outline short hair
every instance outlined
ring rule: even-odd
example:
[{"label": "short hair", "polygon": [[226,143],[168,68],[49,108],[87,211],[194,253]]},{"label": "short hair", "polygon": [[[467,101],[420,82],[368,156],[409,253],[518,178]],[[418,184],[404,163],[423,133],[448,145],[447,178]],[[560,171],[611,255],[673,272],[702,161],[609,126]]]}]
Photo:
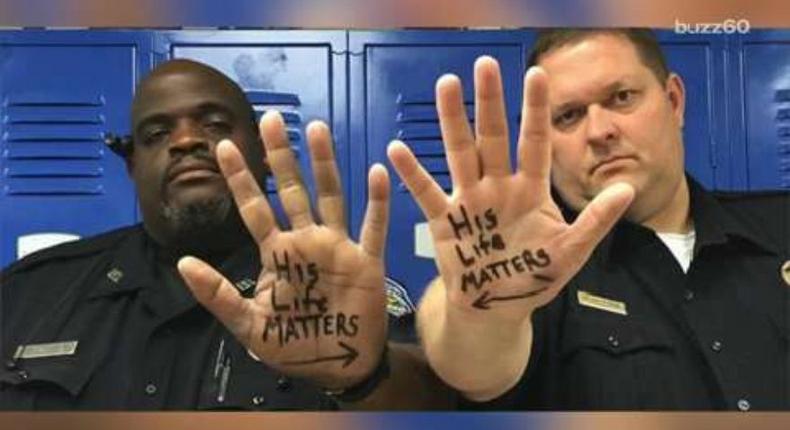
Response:
[{"label": "short hair", "polygon": [[166,75],[173,72],[190,73],[197,76],[214,80],[216,85],[225,87],[230,93],[232,101],[240,111],[245,112],[249,118],[254,134],[258,133],[256,113],[252,104],[239,84],[219,70],[207,64],[189,59],[178,58],[169,60],[156,66],[149,74],[145,76],[139,85],[135,93],[132,106],[133,114],[135,105],[137,100],[144,95],[144,88],[148,82],[157,79],[162,75]]},{"label": "short hair", "polygon": [[643,28],[553,28],[539,31],[528,60],[528,68],[537,65],[541,57],[560,47],[579,42],[597,35],[612,35],[625,38],[633,45],[642,63],[651,70],[654,75],[663,86],[670,73],[667,66],[666,59],[653,31]]}]

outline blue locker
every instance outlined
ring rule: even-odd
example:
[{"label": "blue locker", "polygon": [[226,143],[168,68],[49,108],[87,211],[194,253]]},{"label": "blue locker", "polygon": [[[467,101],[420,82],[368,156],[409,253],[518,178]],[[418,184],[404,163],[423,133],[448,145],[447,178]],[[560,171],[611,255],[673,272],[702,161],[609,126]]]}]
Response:
[{"label": "blue locker", "polygon": [[436,274],[427,226],[417,205],[386,160],[386,147],[392,139],[399,138],[412,148],[419,159],[449,193],[450,183],[434,102],[434,83],[444,73],[457,73],[464,85],[464,96],[470,120],[474,118],[473,63],[477,57],[484,54],[492,55],[500,62],[505,90],[511,137],[514,147],[520,113],[523,72],[526,60],[526,48],[531,42],[533,33],[526,31],[422,31],[358,32],[352,31],[349,36],[350,56],[350,119],[352,123],[351,140],[360,151],[352,151],[352,163],[355,171],[352,186],[356,212],[352,213],[353,225],[361,225],[366,191],[366,176],[361,173],[374,162],[386,163],[391,173],[393,186],[389,233],[386,254],[386,266],[391,282],[390,289],[404,287],[413,305],[420,296],[425,286]]},{"label": "blue locker", "polygon": [[723,35],[700,35],[678,34],[666,30],[656,32],[667,59],[670,70],[680,75],[685,85],[686,99],[685,126],[683,132],[686,158],[685,162],[687,171],[709,189],[727,190],[746,189],[746,184],[743,148],[731,141],[728,129],[728,102],[725,83],[725,59],[728,39]]},{"label": "blue locker", "polygon": [[[245,91],[259,118],[268,109],[277,109],[283,112],[292,146],[300,163],[304,178],[313,195],[313,186],[305,137],[305,127],[311,121],[317,119],[326,121],[333,131],[338,166],[347,186],[349,176],[348,163],[349,150],[346,120],[346,33],[342,31],[251,31],[171,31],[158,33],[155,42],[157,59],[161,61],[171,58],[188,58],[211,65],[236,81]],[[274,180],[270,177],[267,184],[267,192],[281,220],[285,223],[277,198]]]},{"label": "blue locker", "polygon": [[730,81],[733,88],[744,93],[737,93],[734,104],[733,115],[744,116],[739,122],[744,124],[737,137],[746,149],[745,157],[748,163],[748,173],[749,189],[755,190],[774,189],[790,189],[790,31],[762,30],[743,35],[734,36],[733,59],[733,77]]},{"label": "blue locker", "polygon": [[0,188],[0,266],[4,266],[26,253],[66,240],[91,235],[135,221],[136,205],[133,189],[122,160],[103,146],[104,132],[128,133],[128,114],[137,76],[150,67],[150,37],[144,32],[54,31],[0,31]]}]

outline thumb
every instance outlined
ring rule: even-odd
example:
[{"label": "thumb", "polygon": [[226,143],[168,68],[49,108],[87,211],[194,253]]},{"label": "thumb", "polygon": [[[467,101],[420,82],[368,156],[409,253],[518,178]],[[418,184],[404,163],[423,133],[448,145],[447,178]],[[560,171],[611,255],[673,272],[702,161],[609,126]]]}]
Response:
[{"label": "thumb", "polygon": [[588,256],[597,245],[610,230],[627,209],[635,197],[635,189],[629,184],[620,182],[609,186],[599,193],[584,209],[566,233],[567,242],[563,245],[573,254],[584,256]]},{"label": "thumb", "polygon": [[180,273],[196,300],[217,318],[239,339],[244,339],[239,336],[248,333],[249,323],[248,315],[251,311],[251,303],[240,295],[235,287],[220,273],[208,264],[195,257],[187,256],[179,260],[177,266]]}]

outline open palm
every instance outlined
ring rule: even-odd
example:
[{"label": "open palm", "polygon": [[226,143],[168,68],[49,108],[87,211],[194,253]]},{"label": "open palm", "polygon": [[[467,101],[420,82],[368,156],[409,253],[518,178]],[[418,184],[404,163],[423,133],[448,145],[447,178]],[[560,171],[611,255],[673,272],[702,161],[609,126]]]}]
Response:
[{"label": "open palm", "polygon": [[588,258],[593,249],[625,210],[633,197],[633,188],[626,184],[615,184],[600,193],[584,210],[573,224],[566,223],[550,193],[551,144],[547,76],[541,69],[533,68],[525,76],[522,118],[518,144],[518,167],[514,173],[510,163],[508,128],[498,63],[490,57],[482,57],[475,64],[476,129],[473,133],[466,117],[460,80],[451,74],[443,77],[437,82],[437,106],[447,160],[453,183],[453,194],[448,196],[418,162],[407,146],[400,142],[393,142],[388,149],[390,160],[420,206],[429,223],[435,248],[438,267],[448,298],[454,309],[468,314],[470,319],[480,318],[518,321],[528,317],[534,309],[551,301]]},{"label": "open palm", "polygon": [[244,299],[226,278],[209,265],[193,257],[186,257],[179,262],[179,270],[198,301],[214,314],[253,354],[274,368],[294,376],[307,377],[322,387],[339,388],[353,385],[374,369],[380,358],[386,341],[386,322],[383,253],[388,221],[389,181],[385,168],[376,164],[369,172],[369,201],[359,243],[352,242],[347,233],[341,183],[334,158],[330,132],[324,123],[312,123],[307,130],[313,172],[316,179],[317,201],[321,225],[313,217],[309,197],[288,141],[284,123],[278,112],[268,112],[261,120],[260,129],[282,204],[292,227],[290,231],[280,230],[269,203],[247,168],[240,153],[230,141],[221,142],[217,149],[218,161],[247,228],[258,245],[263,269],[259,277],[254,298]]}]

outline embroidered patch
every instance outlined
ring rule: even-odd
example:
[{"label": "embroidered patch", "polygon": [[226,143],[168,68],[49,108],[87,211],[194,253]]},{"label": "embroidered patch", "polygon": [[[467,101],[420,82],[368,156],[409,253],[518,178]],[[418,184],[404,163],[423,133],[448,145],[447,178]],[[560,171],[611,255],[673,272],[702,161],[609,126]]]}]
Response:
[{"label": "embroidered patch", "polygon": [[385,280],[387,299],[387,313],[396,317],[402,317],[408,314],[415,313],[416,309],[408,294],[408,291],[399,283],[393,279],[385,276]]}]

